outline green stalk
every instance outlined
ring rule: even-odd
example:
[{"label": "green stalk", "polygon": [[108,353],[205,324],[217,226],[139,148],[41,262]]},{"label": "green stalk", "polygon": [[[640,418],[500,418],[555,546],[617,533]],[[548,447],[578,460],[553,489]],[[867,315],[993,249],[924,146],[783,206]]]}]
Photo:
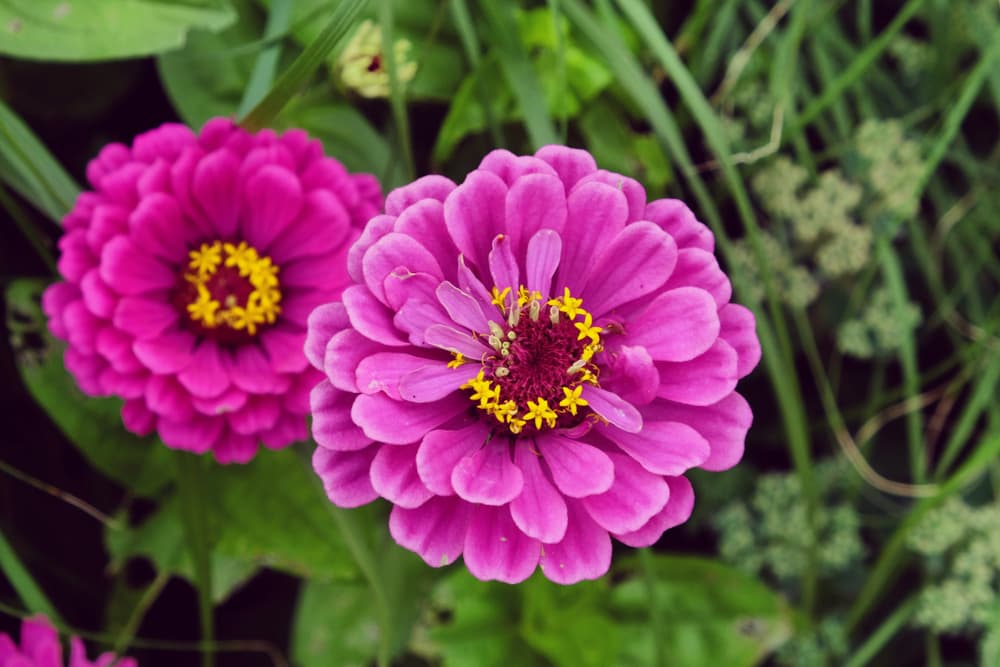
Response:
[{"label": "green stalk", "polygon": [[407,181],[412,180],[415,172],[409,121],[405,98],[405,91],[398,75],[395,52],[393,4],[391,0],[381,0],[379,4],[379,22],[382,30],[383,40],[382,54],[389,77],[390,87],[390,101],[396,130],[397,146],[401,151],[405,167],[405,177]]},{"label": "green stalk", "polygon": [[480,62],[480,44],[465,0],[450,0],[449,5],[453,19],[471,69],[476,73],[476,87],[480,102],[484,110],[493,145],[498,148],[506,146],[506,141],[503,135],[502,128],[496,117],[487,83],[478,73]]},{"label": "green stalk", "polygon": [[189,452],[176,452],[177,473],[177,486],[185,539],[194,568],[199,601],[199,612],[202,636],[202,667],[212,667],[214,663],[214,654],[212,644],[214,633],[214,620],[213,616],[211,551],[212,547],[210,529],[203,507],[207,500],[204,493],[204,461]]},{"label": "green stalk", "polygon": [[865,667],[884,647],[908,621],[916,609],[918,600],[916,596],[912,596],[897,607],[868,637],[854,652],[843,665],[843,667]]},{"label": "green stalk", "polygon": [[55,623],[59,623],[59,616],[55,608],[35,581],[14,550],[0,529],[0,570],[11,584],[18,596],[30,611],[44,614]]}]

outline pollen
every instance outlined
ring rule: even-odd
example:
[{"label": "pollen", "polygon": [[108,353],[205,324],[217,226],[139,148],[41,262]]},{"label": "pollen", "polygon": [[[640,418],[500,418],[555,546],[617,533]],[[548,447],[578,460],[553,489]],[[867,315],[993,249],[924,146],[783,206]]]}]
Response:
[{"label": "pollen", "polygon": [[282,294],[280,289],[279,268],[269,256],[261,256],[258,250],[244,241],[237,243],[215,241],[201,244],[190,252],[186,271],[182,274],[174,291],[172,301],[187,315],[190,327],[199,333],[222,342],[235,343],[254,337],[263,328],[275,323],[280,315]]}]

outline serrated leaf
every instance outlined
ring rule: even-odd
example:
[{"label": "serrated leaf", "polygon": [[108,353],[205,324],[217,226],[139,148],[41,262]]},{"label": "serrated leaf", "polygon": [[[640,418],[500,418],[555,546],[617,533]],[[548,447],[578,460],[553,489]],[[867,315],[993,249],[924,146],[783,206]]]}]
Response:
[{"label": "serrated leaf", "polygon": [[92,0],[7,0],[0,4],[0,53],[22,58],[55,61],[94,61],[133,57],[161,53],[182,46],[188,31],[194,28],[217,30],[224,28],[236,18],[227,0],[120,0],[96,2]]}]

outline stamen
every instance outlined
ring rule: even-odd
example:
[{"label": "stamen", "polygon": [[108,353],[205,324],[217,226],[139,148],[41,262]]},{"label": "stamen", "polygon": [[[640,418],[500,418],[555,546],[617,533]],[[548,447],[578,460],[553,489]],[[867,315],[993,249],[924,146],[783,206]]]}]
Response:
[{"label": "stamen", "polygon": [[540,303],[537,301],[531,301],[529,305],[529,317],[533,322],[537,322],[539,318],[541,307]]},{"label": "stamen", "polygon": [[499,339],[505,336],[502,327],[494,321],[490,320],[488,324],[491,334]]},{"label": "stamen", "polygon": [[494,375],[501,378],[506,377],[510,375],[510,369],[504,366],[499,366],[494,371]]},{"label": "stamen", "polygon": [[550,320],[554,325],[558,325],[559,321],[559,309],[555,306],[550,306],[549,310],[549,314]]}]

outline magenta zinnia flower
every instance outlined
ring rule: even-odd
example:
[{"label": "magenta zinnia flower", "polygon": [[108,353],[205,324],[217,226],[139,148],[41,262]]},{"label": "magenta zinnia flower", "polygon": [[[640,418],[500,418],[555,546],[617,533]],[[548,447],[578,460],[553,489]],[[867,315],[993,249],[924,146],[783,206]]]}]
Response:
[{"label": "magenta zinnia flower", "polygon": [[249,461],[261,443],[277,449],[305,437],[308,393],[319,377],[302,354],[307,316],[315,306],[338,297],[347,281],[345,251],[360,234],[361,224],[381,208],[381,190],[373,176],[348,174],[338,161],[323,156],[321,145],[301,131],[248,133],[226,119],[213,119],[197,134],[180,125],[165,125],[137,137],[132,147],[110,144],[90,164],[86,173],[94,191],[83,193],[66,219],[58,269],[65,280],[48,288],[42,301],[53,333],[68,342],[64,363],[86,394],[124,397],[122,416],[127,429],[143,435],[155,430],[168,446],[200,453],[211,450],[220,462]]},{"label": "magenta zinnia flower", "polygon": [[[21,629],[20,649],[7,634],[0,634],[0,667],[63,667],[62,647],[57,632],[44,616],[36,616],[23,620]],[[138,662],[131,658],[118,659],[110,652],[102,654],[94,662],[87,659],[83,643],[77,636],[70,639],[70,658],[68,667],[136,667]]]},{"label": "magenta zinnia flower", "polygon": [[751,371],[760,357],[752,312],[730,302],[731,285],[713,255],[714,237],[679,200],[647,201],[643,187],[625,176],[600,170],[587,152],[549,145],[530,158],[495,150],[458,186],[441,176],[427,176],[388,195],[385,215],[374,217],[348,255],[348,270],[357,283],[344,290],[342,301],[321,307],[310,316],[306,354],[327,376],[312,392],[313,434],[319,446],[312,460],[333,504],[358,506],[381,496],[393,503],[389,529],[396,540],[437,567],[462,556],[475,577],[518,583],[540,566],[547,578],[564,584],[603,575],[611,563],[611,535],[629,546],[651,546],[665,530],[685,521],[694,507],[691,484],[681,475],[691,467],[724,470],[740,460],[752,415],[747,402],[734,391],[738,379]]}]

